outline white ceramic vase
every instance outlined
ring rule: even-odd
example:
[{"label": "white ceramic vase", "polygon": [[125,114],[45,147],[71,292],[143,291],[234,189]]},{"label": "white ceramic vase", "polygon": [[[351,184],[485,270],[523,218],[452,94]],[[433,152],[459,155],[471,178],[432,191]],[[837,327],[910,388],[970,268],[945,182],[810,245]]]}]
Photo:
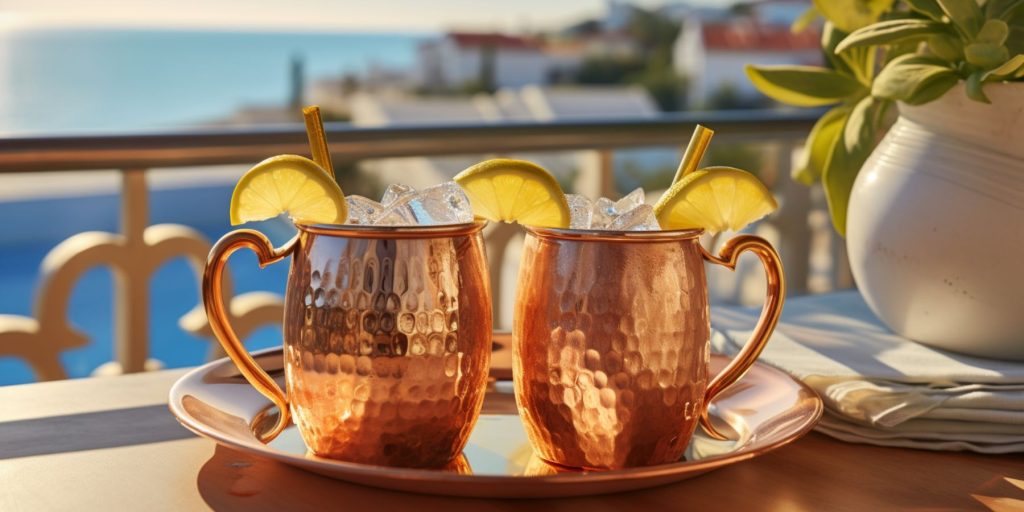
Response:
[{"label": "white ceramic vase", "polygon": [[1024,360],[1024,83],[992,84],[984,88],[992,103],[985,104],[967,99],[962,83],[934,102],[919,106],[899,105],[899,119],[865,163],[856,180],[850,200],[847,223],[847,244],[853,275],[862,294],[872,309],[893,331],[918,342],[966,354],[1003,359]]}]

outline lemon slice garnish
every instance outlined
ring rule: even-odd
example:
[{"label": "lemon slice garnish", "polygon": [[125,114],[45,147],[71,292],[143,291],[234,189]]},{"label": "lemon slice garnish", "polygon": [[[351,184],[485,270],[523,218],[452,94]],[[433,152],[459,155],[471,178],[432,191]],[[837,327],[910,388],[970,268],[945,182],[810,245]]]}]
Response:
[{"label": "lemon slice garnish", "polygon": [[230,205],[230,220],[232,225],[268,219],[286,212],[293,221],[307,223],[343,224],[347,217],[347,205],[340,187],[327,172],[310,159],[295,155],[279,155],[262,161],[243,175],[235,186]]},{"label": "lemon slice garnish", "polygon": [[755,176],[745,171],[730,167],[708,167],[686,175],[672,186],[661,198],[655,206],[655,213],[660,226],[665,230],[702,228],[712,234],[727,230],[738,231],[775,210],[778,206],[773,196]]},{"label": "lemon slice garnish", "polygon": [[474,215],[493,221],[515,222],[531,226],[564,228],[570,225],[570,212],[563,191],[553,176],[543,168],[528,161],[509,159],[492,159],[477,164],[466,169],[454,178],[467,194],[472,205]]}]

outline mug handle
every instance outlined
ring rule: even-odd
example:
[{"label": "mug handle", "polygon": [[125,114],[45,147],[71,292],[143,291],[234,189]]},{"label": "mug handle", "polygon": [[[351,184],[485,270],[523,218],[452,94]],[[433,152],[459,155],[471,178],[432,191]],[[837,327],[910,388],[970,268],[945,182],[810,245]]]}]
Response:
[{"label": "mug handle", "polygon": [[765,304],[751,338],[732,361],[709,383],[704,396],[704,405],[701,412],[700,424],[712,439],[724,440],[729,439],[716,430],[711,423],[708,413],[711,401],[745,374],[759,356],[769,339],[777,324],[782,311],[785,293],[785,282],[781,260],[775,249],[763,238],[752,235],[739,235],[725,242],[717,257],[713,255],[700,245],[703,257],[712,263],[724,266],[734,271],[739,257],[743,252],[749,251],[758,256],[764,268],[767,280]]},{"label": "mug handle", "polygon": [[297,247],[297,236],[279,248],[275,248],[266,236],[257,231],[249,229],[239,229],[226,234],[213,246],[207,260],[203,276],[202,289],[202,296],[209,323],[217,339],[236,366],[248,382],[277,406],[280,412],[276,425],[262,437],[260,441],[267,441],[279,435],[290,422],[290,413],[285,393],[267,373],[255,361],[247,351],[230,324],[224,301],[222,286],[224,269],[230,256],[239,249],[245,247],[257,254],[260,268],[284,259]]}]

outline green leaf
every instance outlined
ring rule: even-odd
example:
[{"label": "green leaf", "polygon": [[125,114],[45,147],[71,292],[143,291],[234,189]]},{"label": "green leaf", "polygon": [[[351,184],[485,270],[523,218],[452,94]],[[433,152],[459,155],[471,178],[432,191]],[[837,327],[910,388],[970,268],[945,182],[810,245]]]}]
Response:
[{"label": "green leaf", "polygon": [[998,19],[991,19],[986,21],[980,30],[975,40],[977,42],[986,43],[1001,46],[1005,43],[1009,33],[1009,28],[1006,22]]},{"label": "green leaf", "polygon": [[968,76],[966,83],[966,93],[969,98],[983,103],[990,104],[991,102],[985,94],[983,90],[982,81],[982,71],[977,71]]},{"label": "green leaf", "polygon": [[811,107],[829,105],[863,94],[866,88],[854,79],[830,69],[810,66],[756,66],[748,65],[746,69],[747,75],[756,88],[766,95],[780,102],[796,106]]},{"label": "green leaf", "polygon": [[850,108],[846,106],[838,106],[829,110],[817,121],[808,135],[802,155],[793,170],[792,177],[799,182],[809,185],[820,179],[836,143],[841,137]]},{"label": "green leaf", "polygon": [[985,16],[989,19],[1001,19],[1005,20],[1024,9],[1024,0],[988,0],[985,5]]},{"label": "green leaf", "polygon": [[914,19],[898,19],[876,23],[862,28],[852,33],[837,46],[835,52],[840,53],[852,48],[896,43],[923,39],[929,36],[946,33],[946,28],[943,24],[934,21]]},{"label": "green leaf", "polygon": [[890,9],[894,0],[813,0],[814,6],[827,19],[832,22],[843,31],[852,32],[877,21],[883,13]]},{"label": "green leaf", "polygon": [[982,77],[982,82],[990,82],[1006,80],[1019,77],[1024,73],[1024,54],[1019,54],[998,67],[985,73]]},{"label": "green leaf", "polygon": [[870,153],[873,147],[858,148],[849,152],[840,136],[834,145],[827,162],[822,177],[823,187],[825,191],[833,226],[840,235],[845,236],[846,221],[849,199],[857,174]]},{"label": "green leaf", "polygon": [[909,104],[919,104],[926,103],[939,97],[955,85],[960,78],[945,62],[938,58],[913,54],[906,54],[893,59],[880,72],[873,83],[872,94],[877,97],[903,101]]},{"label": "green leaf", "polygon": [[959,36],[939,35],[935,35],[928,38],[927,43],[928,48],[933,54],[947,62],[957,62],[963,59],[963,48],[962,41]]},{"label": "green leaf", "polygon": [[853,49],[841,54],[836,54],[835,49],[842,40],[846,38],[849,34],[837,28],[830,22],[825,22],[822,32],[822,47],[824,55],[833,68],[842,74],[850,75],[867,88],[869,88],[874,74],[874,58],[877,52],[872,48]]},{"label": "green leaf", "polygon": [[825,58],[832,67],[841,73],[856,75],[855,70],[851,68],[847,60],[842,58],[835,53],[835,49],[838,45],[849,34],[837,28],[831,21],[826,21],[822,27],[821,45]]},{"label": "green leaf", "polygon": [[849,153],[873,145],[877,126],[878,116],[883,100],[879,100],[871,96],[867,96],[859,101],[852,109],[844,129],[844,140],[845,148]]},{"label": "green leaf", "polygon": [[790,27],[791,32],[795,34],[802,32],[807,29],[809,25],[813,22],[820,16],[820,13],[813,5],[806,10],[795,20],[793,22]]},{"label": "green leaf", "polygon": [[987,43],[973,43],[968,45],[964,49],[965,57],[968,63],[984,70],[992,69],[998,67],[1009,60],[1009,53],[1006,47]]},{"label": "green leaf", "polygon": [[935,21],[942,21],[944,14],[936,0],[905,0],[912,10],[924,15]]},{"label": "green leaf", "polygon": [[953,74],[951,75],[945,75],[937,79],[930,82],[915,93],[903,101],[910,105],[922,105],[938,99],[955,86],[961,80],[958,75]]},{"label": "green leaf", "polygon": [[869,90],[871,86],[876,70],[875,64],[876,56],[879,54],[875,48],[866,47],[849,50],[839,55],[853,71],[855,78]]},{"label": "green leaf", "polygon": [[1009,35],[1005,45],[1012,55],[1020,54],[1024,53],[1024,17],[1023,15],[1017,24],[1011,23],[1010,28]]},{"label": "green leaf", "polygon": [[936,0],[943,11],[964,34],[973,40],[981,26],[984,16],[982,11],[976,0]]}]

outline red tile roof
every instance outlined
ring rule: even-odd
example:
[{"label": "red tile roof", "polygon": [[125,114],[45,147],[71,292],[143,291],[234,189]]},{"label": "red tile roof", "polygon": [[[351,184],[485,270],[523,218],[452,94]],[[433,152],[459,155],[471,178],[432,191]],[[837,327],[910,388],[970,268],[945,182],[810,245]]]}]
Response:
[{"label": "red tile roof", "polygon": [[523,37],[506,35],[497,33],[475,33],[453,32],[448,34],[448,37],[452,38],[459,47],[479,47],[488,46],[496,48],[509,49],[538,49],[539,45],[534,41]]},{"label": "red tile roof", "polygon": [[776,51],[797,50],[810,50],[820,48],[820,31],[809,29],[796,34],[792,33],[788,27],[774,26],[761,26],[750,23],[709,23],[703,25],[703,39],[705,47],[710,50]]}]

